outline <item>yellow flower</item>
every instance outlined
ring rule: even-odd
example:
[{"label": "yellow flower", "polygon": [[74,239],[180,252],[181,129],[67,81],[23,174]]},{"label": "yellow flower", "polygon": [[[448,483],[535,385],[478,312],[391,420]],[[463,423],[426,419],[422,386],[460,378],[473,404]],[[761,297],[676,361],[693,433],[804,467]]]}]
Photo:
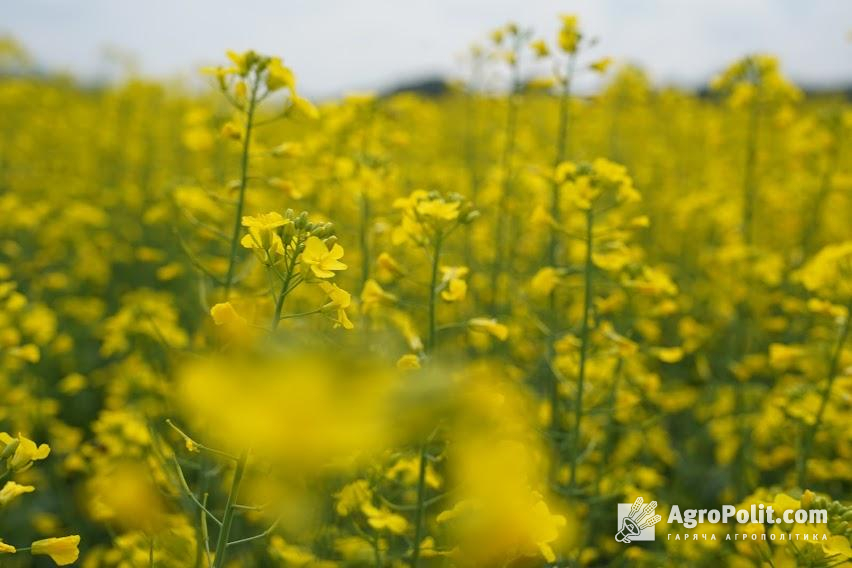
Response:
[{"label": "yellow flower", "polygon": [[302,263],[308,266],[316,277],[321,278],[329,278],[334,276],[334,271],[346,270],[347,266],[338,260],[344,256],[344,249],[339,244],[335,243],[330,251],[323,241],[317,237],[311,236],[306,240],[304,252],[302,254]]},{"label": "yellow flower", "polygon": [[567,53],[572,53],[576,52],[580,38],[580,34],[578,28],[578,20],[576,15],[561,15],[562,27],[559,32],[558,39],[559,45],[562,50]]},{"label": "yellow flower", "polygon": [[0,538],[0,554],[14,554],[16,553],[16,549],[15,547],[5,543]]},{"label": "yellow flower", "polygon": [[365,282],[364,288],[361,294],[361,308],[364,313],[370,313],[377,307],[383,303],[393,303],[397,301],[397,297],[387,292],[373,279],[370,279]]},{"label": "yellow flower", "polygon": [[390,279],[404,275],[405,271],[393,257],[388,252],[381,252],[376,260],[380,273],[386,277],[381,281],[385,282]]},{"label": "yellow flower", "polygon": [[418,356],[414,354],[405,354],[398,359],[396,363],[397,369],[402,370],[415,370],[421,368],[420,360]]},{"label": "yellow flower", "polygon": [[466,267],[441,267],[442,277],[443,283],[446,283],[446,288],[442,291],[441,296],[446,302],[453,302],[462,300],[466,297],[467,289],[467,283],[463,280],[467,275],[470,270]]},{"label": "yellow flower", "polygon": [[279,190],[290,198],[293,199],[300,199],[304,196],[296,187],[296,185],[291,181],[275,177],[267,179],[267,184],[271,187]]},{"label": "yellow flower", "polygon": [[661,361],[667,363],[677,363],[684,357],[684,353],[681,347],[657,347],[650,350],[652,355]]},{"label": "yellow flower", "polygon": [[349,330],[355,327],[348,318],[345,309],[349,307],[351,303],[351,295],[346,291],[340,288],[335,284],[322,281],[318,284],[328,296],[331,301],[325,307],[337,308],[337,318],[335,323],[335,327],[339,326]]},{"label": "yellow flower", "polygon": [[447,202],[441,199],[432,199],[428,200],[419,201],[416,206],[416,210],[419,215],[432,218],[436,220],[449,221],[455,220],[459,214],[459,202]]},{"label": "yellow flower", "polygon": [[807,305],[808,310],[817,314],[834,318],[843,318],[847,317],[847,308],[844,306],[836,304],[817,298],[812,298],[808,300]]},{"label": "yellow flower", "polygon": [[78,373],[72,373],[67,375],[59,382],[58,387],[62,393],[72,395],[76,394],[87,387],[87,381],[86,377]]},{"label": "yellow flower", "polygon": [[250,68],[257,58],[257,54],[250,50],[242,53],[238,53],[232,50],[227,50],[226,55],[235,66],[234,72],[235,72],[242,76],[247,75]]},{"label": "yellow flower", "polygon": [[778,370],[785,370],[793,368],[801,360],[805,354],[804,348],[799,345],[789,345],[778,343],[772,343],[769,347],[769,361],[771,366]]},{"label": "yellow flower", "polygon": [[269,213],[260,214],[256,216],[242,216],[242,226],[259,229],[260,230],[273,230],[289,223],[290,221],[278,213],[276,212],[267,212]]},{"label": "yellow flower", "polygon": [[211,308],[210,313],[216,325],[244,325],[247,323],[245,319],[238,314],[230,302],[226,302],[222,303],[218,303]]},{"label": "yellow flower", "polygon": [[13,481],[8,481],[0,491],[0,506],[4,506],[20,495],[33,492],[36,487],[25,485],[20,485]]},{"label": "yellow flower", "polygon": [[599,73],[604,73],[611,66],[612,62],[612,58],[608,57],[605,57],[593,62],[589,65],[590,69],[591,69]]},{"label": "yellow flower", "polygon": [[408,528],[408,521],[403,517],[383,509],[381,510],[370,504],[365,504],[360,508],[367,518],[367,522],[373,528],[377,530],[386,530],[392,533],[400,535],[404,534]]},{"label": "yellow flower", "polygon": [[291,108],[299,114],[299,115],[304,116],[310,119],[315,119],[319,118],[319,111],[309,100],[294,95],[291,100]]},{"label": "yellow flower", "polygon": [[547,297],[554,289],[558,284],[560,279],[557,270],[552,267],[542,267],[535,275],[532,279],[530,285],[531,291],[534,296],[541,298]]},{"label": "yellow flower", "polygon": [[281,59],[277,57],[271,57],[267,69],[268,73],[266,81],[267,87],[271,92],[282,88],[286,88],[293,92],[295,91],[295,77],[291,69],[283,65]]},{"label": "yellow flower", "polygon": [[331,302],[327,305],[340,308],[346,308],[350,306],[351,302],[351,294],[332,283],[322,281],[318,284],[328,296]]},{"label": "yellow flower", "polygon": [[249,229],[248,233],[241,239],[240,243],[244,248],[253,249],[262,263],[269,264],[273,262],[272,254],[283,256],[285,251],[283,241],[277,232],[278,228],[292,222],[276,212],[271,212],[255,216],[244,216],[241,224]]},{"label": "yellow flower", "polygon": [[274,535],[270,540],[269,550],[272,556],[284,561],[286,566],[294,566],[298,567],[313,566],[317,565],[317,558],[309,551],[297,546],[289,544],[279,535]]},{"label": "yellow flower", "polygon": [[36,555],[48,555],[57,565],[62,566],[69,565],[76,561],[79,555],[78,547],[80,540],[80,535],[73,535],[59,538],[49,538],[33,542],[31,546],[31,554]]},{"label": "yellow flower", "polygon": [[373,496],[368,481],[360,479],[346,485],[339,492],[334,495],[336,502],[335,509],[338,515],[344,517],[355,511],[359,510],[364,504],[369,504]]},{"label": "yellow flower", "polygon": [[224,138],[240,141],[243,136],[243,132],[241,127],[233,122],[229,121],[223,125],[220,134]]},{"label": "yellow flower", "polygon": [[495,319],[479,317],[480,318],[473,318],[468,321],[468,326],[475,331],[485,332],[490,334],[501,341],[505,341],[508,337],[508,327],[503,324],[498,323]]},{"label": "yellow flower", "polygon": [[32,363],[37,363],[40,359],[41,355],[39,347],[33,344],[27,344],[22,346],[13,348],[9,350],[11,355],[27,362]]},{"label": "yellow flower", "polygon": [[559,534],[559,529],[565,526],[567,522],[565,516],[559,515],[551,514],[547,505],[543,500],[539,500],[533,507],[528,519],[530,532],[532,539],[547,562],[551,563],[555,562],[556,558],[550,544],[558,538]]},{"label": "yellow flower", "polygon": [[547,43],[543,39],[539,39],[534,41],[530,45],[530,47],[538,58],[543,58],[548,56],[550,52]]},{"label": "yellow flower", "polygon": [[[404,484],[414,486],[418,481],[419,475],[420,461],[419,457],[411,457],[409,458],[400,458],[385,473],[386,478],[398,480]],[[442,479],[431,464],[427,462],[424,481],[427,486],[438,490],[442,484]]]},{"label": "yellow flower", "polygon": [[821,250],[793,276],[798,280],[810,291],[832,299],[841,299],[845,300],[852,297],[852,258],[852,240],[840,243],[828,245]]},{"label": "yellow flower", "polygon": [[3,455],[7,454],[6,449],[14,446],[14,452],[8,460],[7,466],[10,471],[22,471],[28,469],[34,461],[46,459],[50,452],[50,447],[46,444],[42,444],[38,446],[33,441],[28,439],[19,433],[18,438],[13,438],[6,433],[0,433],[0,444],[3,448]]}]

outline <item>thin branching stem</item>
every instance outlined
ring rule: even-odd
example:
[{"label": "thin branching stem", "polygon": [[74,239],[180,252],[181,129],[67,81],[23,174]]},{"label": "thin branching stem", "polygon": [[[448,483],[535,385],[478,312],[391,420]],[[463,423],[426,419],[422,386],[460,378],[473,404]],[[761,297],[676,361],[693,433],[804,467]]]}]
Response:
[{"label": "thin branching stem", "polygon": [[255,75],[247,106],[241,160],[241,175],[234,224],[231,239],[228,269],[225,281],[225,297],[228,298],[233,284],[241,225],[241,221],[245,202],[245,198],[248,181],[248,173],[250,162],[250,149],[254,115],[258,98],[259,78]]}]

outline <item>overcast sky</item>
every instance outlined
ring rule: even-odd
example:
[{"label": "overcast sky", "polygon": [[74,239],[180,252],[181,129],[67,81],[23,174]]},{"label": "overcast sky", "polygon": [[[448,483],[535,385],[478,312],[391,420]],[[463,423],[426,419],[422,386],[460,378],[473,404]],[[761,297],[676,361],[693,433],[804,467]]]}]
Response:
[{"label": "overcast sky", "polygon": [[578,13],[583,28],[601,39],[594,55],[609,55],[641,64],[659,81],[696,85],[702,83],[732,59],[757,50],[778,54],[787,73],[801,84],[852,83],[852,0],[317,0],[1,0],[0,34],[11,33],[47,68],[69,71],[89,79],[109,76],[116,68],[104,59],[105,47],[119,48],[135,55],[143,75],[192,77],[201,65],[222,62],[224,49],[252,49],[282,56],[296,73],[303,91],[310,96],[328,96],[354,89],[383,88],[397,81],[437,73],[458,73],[458,54],[493,28],[512,19],[535,29],[539,35],[552,39],[558,26],[557,13]]}]

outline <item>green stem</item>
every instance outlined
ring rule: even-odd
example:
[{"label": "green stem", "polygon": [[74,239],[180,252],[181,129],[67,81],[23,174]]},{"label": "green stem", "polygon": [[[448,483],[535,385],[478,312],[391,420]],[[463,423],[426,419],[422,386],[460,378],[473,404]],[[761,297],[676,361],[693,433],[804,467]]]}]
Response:
[{"label": "green stem", "polygon": [[[567,73],[562,85],[562,89],[559,99],[559,111],[555,158],[554,163],[554,173],[559,165],[565,160],[567,149],[567,138],[570,108],[571,84],[575,59],[573,54],[568,65]],[[560,207],[561,197],[561,188],[559,182],[554,178],[551,195],[551,216],[556,223],[551,229],[550,240],[548,250],[548,262],[549,266],[555,266],[560,245],[560,237],[559,224],[561,220],[561,211]]]},{"label": "green stem", "polygon": [[[465,94],[465,104],[466,108],[465,117],[465,160],[468,173],[470,192],[470,202],[477,204],[480,182],[480,176],[478,168],[478,153],[476,135],[478,131],[477,122],[477,103],[474,92],[469,87]],[[472,246],[472,223],[465,226],[464,256],[466,264],[473,269],[474,256]]]},{"label": "green stem", "polygon": [[360,224],[359,231],[361,254],[361,290],[363,290],[367,281],[370,276],[369,231],[370,207],[369,197],[363,191],[360,196]]},{"label": "green stem", "polygon": [[751,245],[753,241],[753,234],[754,214],[757,198],[757,177],[756,173],[758,141],[760,125],[760,110],[759,103],[756,99],[750,111],[746,143],[746,155],[743,194],[743,209],[742,228],[745,245]]},{"label": "green stem", "polygon": [[425,496],[425,485],[427,457],[425,442],[420,449],[417,489],[417,500],[415,514],[415,530],[411,564],[412,568],[417,568],[419,564],[420,552],[420,545],[423,533],[423,524]]},{"label": "green stem", "polygon": [[835,142],[833,148],[828,157],[820,178],[820,184],[816,195],[811,205],[808,221],[803,225],[802,240],[802,253],[805,258],[812,254],[819,228],[819,222],[824,205],[832,190],[832,179],[840,161],[842,141],[842,124],[838,121],[834,134]]},{"label": "green stem", "polygon": [[[743,202],[742,233],[744,244],[750,248],[754,240],[754,214],[758,195],[757,162],[758,140],[760,125],[760,115],[759,98],[756,98],[750,110],[746,142],[746,156],[743,183]],[[745,401],[744,385],[738,380],[735,385],[735,409],[739,439],[739,443],[733,465],[734,484],[737,498],[742,498],[746,490],[749,461],[746,446],[748,435],[748,425],[745,417],[747,412]],[[742,338],[739,348],[742,356],[748,355],[751,337],[749,323],[750,316],[746,304],[742,303],[738,307],[738,333]]]},{"label": "green stem", "polygon": [[241,222],[244,206],[248,176],[251,136],[252,132],[254,114],[257,100],[257,93],[260,81],[255,77],[247,107],[246,114],[245,128],[241,158],[241,174],[236,212],[231,239],[228,270],[225,281],[225,298],[228,299],[233,282],[239,239],[241,228]]},{"label": "green stem", "polygon": [[296,260],[298,256],[298,247],[294,247],[291,251],[289,263],[287,266],[287,272],[284,278],[281,290],[276,301],[273,318],[271,324],[272,330],[276,330],[278,327],[282,318],[281,314],[282,312],[284,302],[289,291],[290,284],[294,273]]},{"label": "green stem", "polygon": [[592,299],[592,280],[593,226],[594,216],[591,207],[586,213],[586,246],[584,276],[584,295],[581,331],[581,341],[577,390],[575,404],[575,416],[572,443],[570,478],[570,485],[574,486],[576,482],[576,474],[581,437],[580,433],[583,413],[583,397],[585,382],[585,375],[588,352],[590,322],[589,317]]},{"label": "green stem", "polygon": [[616,365],[613,378],[613,382],[608,399],[608,406],[609,410],[606,425],[604,429],[604,442],[602,450],[603,457],[599,465],[597,480],[597,491],[600,495],[600,483],[603,477],[604,469],[609,462],[617,437],[616,407],[618,399],[618,392],[621,380],[624,362],[624,358],[620,356]]},{"label": "green stem", "polygon": [[491,305],[492,311],[500,305],[500,296],[498,288],[500,274],[504,267],[505,259],[506,239],[508,231],[508,209],[513,188],[513,167],[512,163],[515,150],[518,108],[519,104],[518,95],[521,85],[519,66],[515,62],[512,66],[512,87],[508,99],[508,105],[505,134],[506,138],[501,163],[501,167],[503,178],[503,185],[497,207],[497,213],[495,232],[495,257],[491,273]]},{"label": "green stem", "polygon": [[234,476],[226,503],[223,518],[222,527],[219,533],[215,551],[213,568],[222,568],[225,564],[225,560],[229,534],[232,526],[236,510],[235,505],[237,503],[240,486],[243,477],[248,456],[248,451],[243,451],[240,455],[236,465]]},{"label": "green stem", "polygon": [[[561,246],[561,234],[559,226],[561,222],[561,187],[555,176],[556,169],[565,159],[567,144],[567,137],[569,113],[570,94],[575,56],[571,55],[567,72],[563,82],[559,100],[559,113],[556,146],[556,152],[553,171],[554,175],[551,196],[551,216],[555,222],[551,230],[547,259],[549,266],[556,266]],[[550,392],[551,416],[550,425],[552,433],[557,433],[562,427],[561,410],[559,396],[559,380],[555,373],[550,372]],[[550,325],[551,333],[558,333],[560,324],[558,311],[556,307],[556,289],[549,294],[549,300],[551,319]],[[550,361],[554,355],[553,341],[549,341],[547,355]],[[557,470],[559,452],[555,452],[554,474]]]},{"label": "green stem", "polygon": [[830,397],[832,388],[838,373],[842,352],[850,331],[850,321],[852,321],[852,302],[848,306],[846,318],[839,335],[837,344],[831,358],[827,385],[823,393],[813,425],[807,430],[803,443],[802,454],[798,469],[798,485],[803,489],[807,476],[807,463],[810,457],[815,439],[821,425]]},{"label": "green stem", "polygon": [[427,347],[428,352],[434,351],[437,341],[437,328],[436,324],[437,314],[437,300],[438,274],[443,235],[438,231],[435,239],[431,270],[429,305],[429,331]]}]

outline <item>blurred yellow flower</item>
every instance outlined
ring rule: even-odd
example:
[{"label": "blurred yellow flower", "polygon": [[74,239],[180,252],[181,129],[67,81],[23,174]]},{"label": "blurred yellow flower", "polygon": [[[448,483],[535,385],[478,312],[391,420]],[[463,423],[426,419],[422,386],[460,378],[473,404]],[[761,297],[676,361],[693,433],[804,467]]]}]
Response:
[{"label": "blurred yellow flower", "polygon": [[247,323],[245,319],[237,313],[233,306],[230,302],[216,303],[210,310],[210,314],[217,326],[241,326]]},{"label": "blurred yellow flower", "polygon": [[504,342],[508,337],[509,333],[508,328],[506,325],[498,323],[495,319],[489,318],[480,317],[476,318],[473,318],[468,321],[468,325],[471,330],[473,330],[487,333]]},{"label": "blurred yellow flower", "polygon": [[27,485],[20,485],[13,481],[7,481],[0,491],[0,506],[5,506],[18,496],[35,491],[35,487]]},{"label": "blurred yellow flower", "polygon": [[75,562],[79,555],[78,547],[80,540],[80,535],[74,535],[58,538],[50,538],[36,541],[31,544],[31,554],[36,555],[47,555],[59,566],[69,565]]}]

